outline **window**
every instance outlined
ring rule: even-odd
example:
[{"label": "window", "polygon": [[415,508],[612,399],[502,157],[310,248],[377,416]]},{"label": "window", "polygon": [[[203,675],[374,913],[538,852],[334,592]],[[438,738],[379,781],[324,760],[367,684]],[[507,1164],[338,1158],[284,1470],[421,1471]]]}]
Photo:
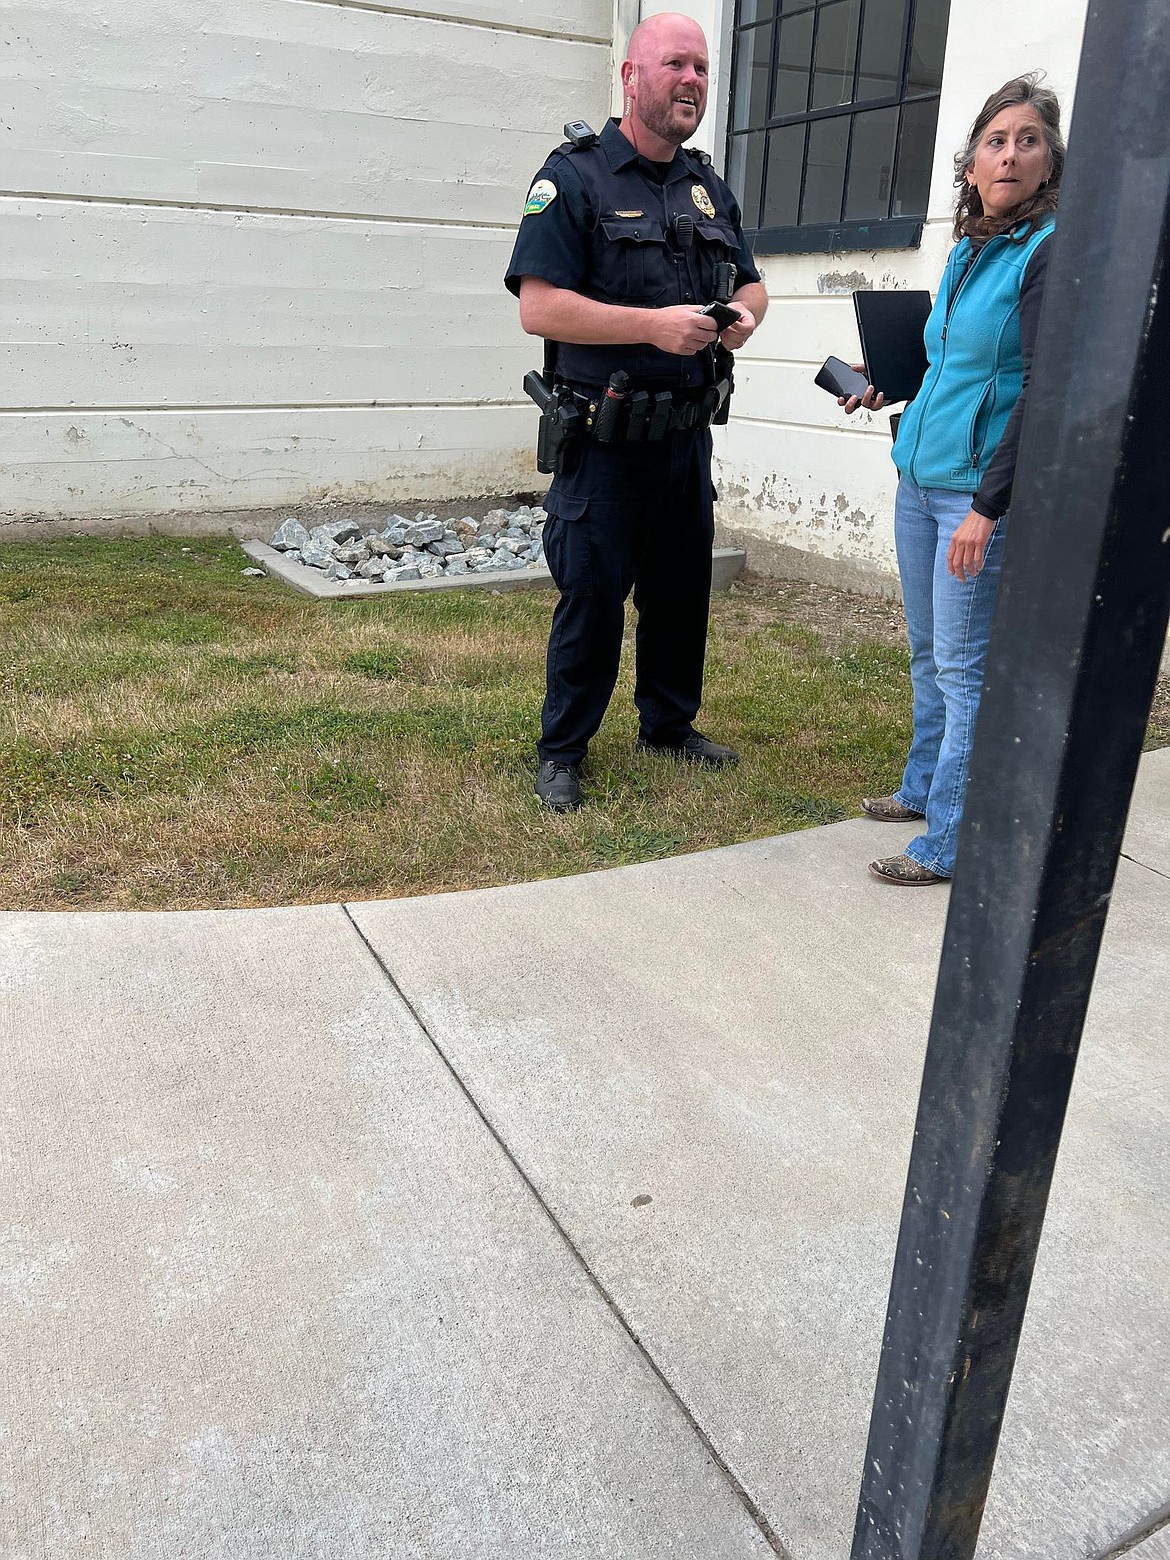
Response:
[{"label": "window", "polygon": [[744,225],[764,253],[908,247],[919,241],[928,199],[950,0],[736,0],[732,95],[728,149],[728,180],[741,200]]}]

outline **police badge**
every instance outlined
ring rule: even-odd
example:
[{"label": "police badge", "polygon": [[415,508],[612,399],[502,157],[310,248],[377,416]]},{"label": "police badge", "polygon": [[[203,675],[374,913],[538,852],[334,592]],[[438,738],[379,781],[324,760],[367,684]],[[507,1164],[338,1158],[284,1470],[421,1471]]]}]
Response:
[{"label": "police badge", "polygon": [[691,198],[697,209],[705,216],[713,219],[716,214],[714,205],[706,188],[701,184],[696,184],[691,187]]}]

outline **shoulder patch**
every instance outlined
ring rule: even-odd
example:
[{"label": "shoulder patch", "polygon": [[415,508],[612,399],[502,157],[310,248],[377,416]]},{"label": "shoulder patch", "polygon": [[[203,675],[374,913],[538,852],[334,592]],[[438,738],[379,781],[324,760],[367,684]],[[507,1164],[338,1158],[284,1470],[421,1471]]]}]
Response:
[{"label": "shoulder patch", "polygon": [[524,216],[541,213],[558,195],[557,186],[549,179],[539,179],[534,183],[529,192],[524,209]]}]

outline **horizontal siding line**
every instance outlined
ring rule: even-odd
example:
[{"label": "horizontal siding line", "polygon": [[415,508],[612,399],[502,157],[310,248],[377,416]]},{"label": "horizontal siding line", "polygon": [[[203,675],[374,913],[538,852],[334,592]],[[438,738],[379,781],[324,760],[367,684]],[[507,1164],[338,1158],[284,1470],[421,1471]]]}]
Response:
[{"label": "horizontal siding line", "polygon": [[[821,293],[814,290],[804,293],[769,292],[769,305],[823,303],[852,304],[852,293]],[[872,289],[876,291],[904,291],[909,289],[902,288],[892,289]],[[916,290],[929,290],[933,292],[934,289],[912,289]]]},{"label": "horizontal siding line", "polygon": [[57,192],[0,190],[0,200],[22,200],[144,209],[174,210],[257,216],[272,216],[314,220],[332,220],[358,223],[465,229],[505,233],[515,233],[518,223],[494,223],[472,220],[395,216],[349,212],[116,196],[104,196]]},{"label": "horizontal siding line", "polygon": [[[380,410],[423,411],[500,408],[528,408],[528,399],[494,398],[476,398],[463,400],[435,401],[392,401],[376,400],[279,403],[205,403],[54,405],[0,407],[0,416],[54,415],[69,416],[100,415],[174,415],[194,413],[263,413],[320,410]],[[790,429],[839,436],[889,439],[888,430],[858,426],[837,428],[819,424],[736,414],[730,426],[749,426],[777,430]]]},{"label": "horizontal siding line", "polygon": [[526,399],[505,399],[478,398],[466,400],[397,402],[377,400],[280,403],[237,403],[107,404],[52,406],[0,407],[0,416],[57,415],[76,417],[90,415],[173,415],[195,413],[263,413],[320,410],[393,410],[422,411],[527,407],[532,404]]},{"label": "horizontal siding line", "polygon": [[781,357],[754,356],[748,357],[741,353],[738,360],[741,367],[745,369],[761,366],[779,366],[803,369],[820,369],[821,363],[814,359],[789,359]]},{"label": "horizontal siding line", "polygon": [[353,9],[440,23],[572,43],[610,47],[612,41],[609,37],[574,35],[550,30],[428,12],[412,8],[381,3],[377,0],[291,0],[291,3],[329,6],[339,9]]},{"label": "horizontal siding line", "polygon": [[737,424],[778,430],[791,429],[837,436],[852,436],[877,437],[889,441],[888,429],[877,429],[858,426],[838,428],[819,424],[736,414],[732,420],[732,426]]},{"label": "horizontal siding line", "polygon": [[772,292],[768,293],[770,304],[787,302],[804,304],[815,301],[822,302],[852,303],[852,292],[838,293],[824,293],[817,291],[810,291],[806,293],[790,293]]}]

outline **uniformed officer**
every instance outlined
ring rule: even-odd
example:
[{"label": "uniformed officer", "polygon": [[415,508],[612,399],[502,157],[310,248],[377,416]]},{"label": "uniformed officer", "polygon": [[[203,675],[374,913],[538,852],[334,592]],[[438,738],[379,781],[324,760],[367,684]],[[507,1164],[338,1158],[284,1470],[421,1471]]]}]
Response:
[{"label": "uniformed officer", "polygon": [[[546,499],[545,553],[560,595],[550,634],[536,792],[555,811],[580,806],[579,769],[613,692],[619,667],[625,600],[632,589],[637,612],[635,701],[640,717],[639,748],[714,767],[733,764],[738,755],[697,732],[709,607],[713,521],[709,423],[726,417],[729,352],[745,344],[766,310],[767,296],[742,234],[738,204],[705,155],[682,147],[703,118],[708,90],[708,54],[702,29],[688,17],[662,13],[636,27],[622,69],[624,117],[609,121],[593,144],[565,144],[551,155],[531,186],[505,283],[518,297],[524,330],[555,343],[555,376],[575,394],[582,436],[567,445]],[[720,296],[720,280],[739,318],[721,333],[702,307]],[[604,440],[597,413],[609,386],[619,410]]]}]

